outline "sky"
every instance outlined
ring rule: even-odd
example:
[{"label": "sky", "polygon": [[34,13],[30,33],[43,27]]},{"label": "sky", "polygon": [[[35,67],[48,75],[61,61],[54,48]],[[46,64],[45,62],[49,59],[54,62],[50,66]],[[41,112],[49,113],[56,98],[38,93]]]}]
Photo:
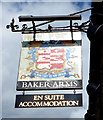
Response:
[{"label": "sky", "polygon": [[[90,44],[88,39],[85,33],[82,33],[82,39],[83,43],[82,50],[83,73],[83,90],[77,91],[77,93],[83,93],[83,105],[82,107],[72,108],[68,107],[62,108],[64,107],[58,108],[34,108],[30,109],[28,108],[26,109],[14,108],[15,104],[15,99],[17,94],[22,94],[22,92],[17,92],[16,89],[17,78],[19,62],[21,46],[21,41],[22,37],[21,33],[12,33],[10,30],[6,29],[6,25],[10,23],[12,18],[15,18],[16,23],[20,25],[22,24],[18,22],[18,17],[21,15],[39,15],[37,16],[44,15],[67,15],[81,10],[86,9],[91,7],[90,4],[89,0],[86,1],[81,3],[79,0],[72,2],[69,0],[64,1],[66,2],[61,2],[58,0],[57,2],[53,2],[53,0],[50,2],[45,1],[47,0],[31,0],[31,2],[27,0],[22,0],[17,2],[17,0],[3,0],[0,2],[1,14],[0,19],[2,22],[2,30],[0,26],[0,31],[2,31],[2,35],[0,35],[2,41],[0,41],[2,45],[2,49],[0,53],[1,55],[2,53],[2,62],[2,71],[0,71],[0,73],[2,72],[2,100],[2,117],[5,118],[83,118],[87,110],[88,106],[88,96],[86,92],[86,85],[88,84],[89,74],[89,52]],[[51,91],[53,90],[49,91],[35,91],[32,93],[37,94],[56,94],[56,93],[60,94],[64,94],[73,93],[73,90],[69,91],[70,90],[61,91],[63,90],[55,91],[57,90]],[[90,15],[90,11],[87,12],[83,13],[82,14],[82,21],[76,21],[80,24],[85,21],[89,20]],[[59,22],[61,23],[54,22],[56,23],[51,23],[51,25],[56,26],[68,25],[68,22]],[[1,85],[0,83],[0,87],[1,89]],[[48,26],[43,26],[46,27]]]}]

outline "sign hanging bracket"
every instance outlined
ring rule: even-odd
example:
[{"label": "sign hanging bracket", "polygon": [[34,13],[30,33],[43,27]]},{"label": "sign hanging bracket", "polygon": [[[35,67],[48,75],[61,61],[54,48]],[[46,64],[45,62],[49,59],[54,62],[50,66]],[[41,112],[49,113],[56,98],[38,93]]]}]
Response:
[{"label": "sign hanging bracket", "polygon": [[[27,24],[23,24],[22,27],[22,29],[19,29],[19,25],[15,25],[14,23],[15,21],[13,18],[12,21],[9,25],[6,26],[7,29],[11,28],[11,31],[14,32],[24,32],[22,33],[27,32],[28,34],[28,32],[32,33],[33,32],[39,31],[39,32],[43,31],[40,29],[36,29],[34,28],[39,27],[41,26],[55,21],[59,21],[62,20],[62,21],[66,20],[70,20],[71,24],[70,22],[71,25],[70,26],[72,39],[73,39],[73,35],[72,30],[73,32],[72,26],[73,28],[72,24],[72,20],[81,20],[81,15],[75,15],[77,14],[85,12],[89,10],[93,9],[93,7],[86,9],[78,12],[67,15],[52,16],[31,16],[33,15],[27,16],[19,16],[19,22],[32,22],[33,26],[29,27],[28,28]],[[86,31],[88,27],[88,25],[82,24],[80,26],[76,26],[77,30],[82,30],[80,31],[86,32]],[[38,24],[39,25],[35,25],[34,21],[46,21],[46,22]]]},{"label": "sign hanging bracket", "polygon": [[72,24],[72,20],[70,20],[70,28],[72,41],[73,41],[73,33]]},{"label": "sign hanging bracket", "polygon": [[48,28],[49,32],[51,32],[52,31],[52,27],[49,23]]},{"label": "sign hanging bracket", "polygon": [[25,91],[22,92],[23,96],[25,95]]},{"label": "sign hanging bracket", "polygon": [[73,94],[74,92],[74,96],[76,94],[76,90],[74,88]]},{"label": "sign hanging bracket", "polygon": [[34,21],[32,21],[33,29],[34,33],[36,33],[36,29]]}]

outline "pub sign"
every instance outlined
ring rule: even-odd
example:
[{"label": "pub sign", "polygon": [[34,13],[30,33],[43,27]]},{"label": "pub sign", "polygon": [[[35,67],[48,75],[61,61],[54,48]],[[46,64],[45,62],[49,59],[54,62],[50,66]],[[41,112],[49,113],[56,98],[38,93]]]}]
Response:
[{"label": "pub sign", "polygon": [[[74,32],[74,38],[77,40],[71,40],[71,38],[67,37],[67,39],[65,41],[66,35],[63,39],[59,40],[55,40],[57,39],[55,38],[59,38],[60,33],[54,34],[54,41],[49,40],[49,37],[48,38],[47,40],[43,40],[42,42],[43,36],[40,32],[37,36],[38,38],[36,38],[37,40],[33,41],[33,34],[23,34],[23,38],[22,45],[20,61],[18,77],[17,86],[17,90],[41,90],[46,89],[44,90],[55,89],[72,89],[76,88],[77,89],[81,89],[82,87],[82,53],[81,55],[82,44],[81,39],[80,32]],[[63,37],[64,33],[61,32],[62,37],[61,38]],[[67,34],[69,37],[70,33],[68,32],[69,33],[68,35],[66,31],[65,35]],[[47,35],[49,36],[49,33],[45,35]],[[39,39],[41,40],[39,41],[38,39]]]},{"label": "pub sign", "polygon": [[78,107],[82,106],[82,94],[40,94],[42,95],[38,94],[40,95],[24,95],[26,96],[22,95],[18,95],[16,96],[16,100],[15,107],[18,108],[35,108],[40,107],[38,108],[45,107]]}]

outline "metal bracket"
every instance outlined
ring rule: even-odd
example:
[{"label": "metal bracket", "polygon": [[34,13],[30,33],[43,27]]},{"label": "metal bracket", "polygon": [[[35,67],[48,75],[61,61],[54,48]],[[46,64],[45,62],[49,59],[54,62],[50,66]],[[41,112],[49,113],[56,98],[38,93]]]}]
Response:
[{"label": "metal bracket", "polygon": [[52,31],[52,27],[49,23],[48,28],[49,32],[51,32]]},{"label": "metal bracket", "polygon": [[25,95],[25,91],[23,91],[22,95],[23,93],[23,97]]},{"label": "metal bracket", "polygon": [[74,96],[76,94],[76,90],[74,88],[73,94],[74,92]]},{"label": "metal bracket", "polygon": [[11,24],[6,26],[7,29],[11,28],[12,33],[13,32],[20,27],[18,25],[14,25],[14,21],[15,22],[14,18],[13,18],[11,23],[9,23]]},{"label": "metal bracket", "polygon": [[[72,39],[73,41],[73,31],[72,20],[81,20],[81,16],[79,15],[75,15],[77,14],[88,11],[89,10],[93,9],[94,8],[89,8],[84,10],[71,14],[67,15],[55,16],[19,16],[19,22],[23,22],[21,21],[27,22],[28,20],[31,21],[33,26],[32,27],[28,27],[27,24],[23,24],[21,29],[19,29],[19,25],[16,25],[14,24],[15,22],[14,18],[13,18],[11,23],[5,27],[8,29],[11,28],[11,31],[14,32],[29,32],[44,31],[40,29],[38,31],[36,28],[41,26],[55,21],[62,20],[62,21],[65,20],[70,20],[70,28]],[[73,26],[78,29],[78,31],[86,32],[86,31],[88,27],[87,25],[86,27],[87,22],[83,23],[79,26]],[[48,22],[41,23],[37,25],[35,25],[34,21],[46,21]],[[51,27],[52,26],[48,25],[49,30],[51,31]],[[62,28],[64,28],[63,26]]]},{"label": "metal bracket", "polygon": [[[66,27],[68,31],[71,31],[71,37],[73,41],[73,32],[74,30],[78,31],[87,32],[88,26],[90,25],[85,25],[89,23],[89,21],[86,22],[81,24],[82,25],[78,25],[78,23],[74,23],[74,25],[72,25],[72,20],[70,20],[70,26],[62,27],[52,27],[49,23],[48,28],[48,29],[43,29],[45,30],[41,29],[37,29],[35,28],[39,26],[40,25],[35,25],[34,21],[32,21],[32,27],[28,27],[28,25],[27,24],[23,24],[21,29],[19,29],[19,25],[15,25],[15,21],[13,18],[10,24],[5,27],[8,29],[12,28],[11,29],[11,31],[14,32],[23,32],[21,33],[25,32],[29,32],[27,33],[31,32],[34,33],[43,31],[41,32],[46,31],[50,30],[48,31],[50,32],[53,30],[51,29],[56,30],[60,30],[58,31],[65,29],[66,31]],[[69,28],[71,29],[68,29]]]},{"label": "metal bracket", "polygon": [[73,41],[73,33],[72,24],[72,20],[70,20],[70,28],[72,41]]}]

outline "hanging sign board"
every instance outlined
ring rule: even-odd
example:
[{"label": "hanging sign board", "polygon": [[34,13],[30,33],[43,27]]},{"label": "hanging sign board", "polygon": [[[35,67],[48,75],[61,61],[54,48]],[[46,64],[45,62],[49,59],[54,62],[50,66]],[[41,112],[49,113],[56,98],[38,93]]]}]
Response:
[{"label": "hanging sign board", "polygon": [[15,107],[18,108],[30,108],[45,107],[78,107],[82,106],[82,94],[51,94],[47,95],[24,95],[26,96],[21,95],[17,95],[16,98],[16,102]]},{"label": "hanging sign board", "polygon": [[[72,32],[63,31],[65,32],[61,31],[63,32],[48,32],[50,33],[46,32],[41,32],[43,33],[39,32],[41,33],[35,33],[35,35],[33,34],[23,34],[23,41],[35,41],[33,40],[40,41],[47,41],[54,40],[59,41],[68,40],[72,40],[71,33]],[[73,32],[73,40],[81,40],[81,32]]]},{"label": "hanging sign board", "polygon": [[17,90],[32,90],[53,89],[67,89],[82,88],[82,66],[81,61],[82,63],[81,56],[81,40],[77,40],[73,41],[69,40],[70,41],[58,41],[54,42],[48,41],[26,41],[22,42],[21,56],[20,61],[19,71],[18,78],[17,86]]},{"label": "hanging sign board", "polygon": [[[71,33],[72,32],[68,32],[67,31],[63,32],[57,32],[43,33],[36,33],[35,36],[35,40],[38,41],[43,41],[56,40],[62,40],[60,41],[65,40],[72,40]],[[81,38],[81,32],[73,32],[73,40],[78,40],[76,39],[80,40]]]}]

